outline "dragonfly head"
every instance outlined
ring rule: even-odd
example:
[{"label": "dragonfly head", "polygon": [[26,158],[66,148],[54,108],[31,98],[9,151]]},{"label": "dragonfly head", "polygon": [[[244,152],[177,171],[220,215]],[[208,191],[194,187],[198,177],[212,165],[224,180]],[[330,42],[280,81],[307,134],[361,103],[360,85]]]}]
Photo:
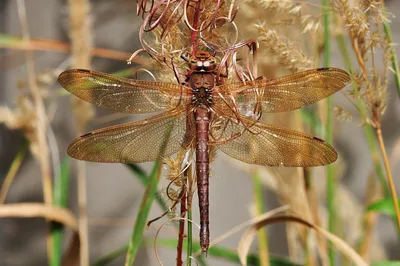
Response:
[{"label": "dragonfly head", "polygon": [[214,57],[210,55],[210,53],[206,51],[197,51],[193,57],[192,55],[188,61],[189,66],[192,71],[199,72],[209,72],[213,71],[216,67],[217,66]]}]

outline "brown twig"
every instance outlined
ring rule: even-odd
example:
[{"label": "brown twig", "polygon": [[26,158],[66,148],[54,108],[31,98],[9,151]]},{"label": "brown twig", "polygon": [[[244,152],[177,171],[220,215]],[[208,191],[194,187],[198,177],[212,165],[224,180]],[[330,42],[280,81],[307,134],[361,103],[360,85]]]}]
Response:
[{"label": "brown twig", "polygon": [[[70,36],[72,43],[72,51],[75,61],[74,66],[81,68],[90,68],[91,51],[92,43],[91,25],[89,17],[90,11],[90,4],[88,0],[69,0],[68,2],[70,10]],[[89,264],[88,222],[87,211],[87,191],[86,170],[86,166],[84,162],[78,162],[78,171],[77,175],[78,183],[78,195],[79,217],[80,252],[80,262],[81,266],[88,266]],[[82,134],[90,117],[82,115],[83,114],[90,113],[91,109],[87,104],[80,100],[75,99],[75,104],[74,108],[78,135]]]},{"label": "brown twig", "polygon": [[[14,50],[33,51],[48,51],[65,52],[69,53],[73,49],[71,44],[66,43],[54,40],[38,39],[31,39],[27,41],[22,40],[14,36],[12,41],[4,42],[0,41],[0,48],[10,49]],[[131,53],[123,52],[105,48],[98,48],[94,47],[90,52],[91,56],[104,58],[125,61],[131,57]],[[141,65],[149,65],[150,61],[145,58],[136,56],[136,57],[131,59],[132,63],[137,63]]]},{"label": "brown twig", "polygon": [[400,212],[397,194],[390,167],[384,142],[381,129],[379,123],[376,129],[376,131],[380,148],[382,153],[384,164],[386,170],[388,182],[389,182],[389,186],[391,193],[396,215],[398,227],[400,230]]},{"label": "brown twig", "polygon": [[[50,165],[49,149],[46,136],[47,129],[48,125],[43,98],[37,83],[36,78],[35,69],[32,51],[25,51],[26,64],[28,76],[28,82],[31,94],[35,104],[36,122],[35,128],[40,151],[39,155],[41,174],[43,191],[44,201],[46,205],[51,205],[53,196],[52,193],[52,179]],[[26,12],[25,4],[24,0],[18,0],[17,2],[18,14],[21,26],[21,29],[24,41],[29,41],[30,37]],[[51,235],[48,233],[46,237],[47,239],[47,247],[48,257],[50,258],[52,251]]]}]

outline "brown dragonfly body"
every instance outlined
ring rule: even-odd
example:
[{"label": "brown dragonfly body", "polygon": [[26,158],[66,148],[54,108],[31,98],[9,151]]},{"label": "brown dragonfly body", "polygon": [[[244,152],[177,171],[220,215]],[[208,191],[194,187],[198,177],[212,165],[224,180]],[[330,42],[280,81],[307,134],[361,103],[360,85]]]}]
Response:
[{"label": "brown dragonfly body", "polygon": [[209,185],[209,155],[211,145],[230,156],[247,163],[271,166],[304,167],[320,166],[334,162],[337,158],[337,154],[333,148],[321,139],[299,132],[271,125],[264,124],[259,121],[261,112],[284,112],[294,110],[316,102],[342,89],[350,79],[345,71],[334,68],[314,69],[275,79],[259,78],[253,81],[224,84],[215,84],[217,65],[214,58],[208,52],[200,51],[187,60],[190,70],[184,85],[127,79],[89,70],[67,70],[59,75],[59,82],[66,89],[82,99],[98,106],[125,113],[145,113],[161,111],[165,112],[142,121],[133,122],[92,131],[74,140],[68,148],[68,154],[77,159],[95,162],[113,162],[126,163],[152,161],[172,155],[181,149],[196,148],[196,171],[201,220],[200,241],[203,252],[208,251],[209,241],[209,201],[208,197]]},{"label": "brown dragonfly body", "polygon": [[213,101],[213,97],[212,97],[215,79],[215,75],[213,72],[216,66],[213,59],[207,52],[199,52],[193,62],[189,63],[192,71],[188,78],[188,82],[193,92],[192,102],[196,127],[196,172],[199,203],[200,215],[200,241],[203,251],[207,251],[209,244],[209,150],[209,127],[212,114],[211,111]]}]

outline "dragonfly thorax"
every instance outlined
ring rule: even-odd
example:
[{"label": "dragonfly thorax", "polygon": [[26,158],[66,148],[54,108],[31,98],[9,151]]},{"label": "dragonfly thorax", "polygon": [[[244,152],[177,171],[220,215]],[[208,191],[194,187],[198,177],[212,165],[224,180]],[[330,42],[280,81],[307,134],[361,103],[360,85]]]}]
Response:
[{"label": "dragonfly thorax", "polygon": [[190,75],[189,80],[190,86],[192,90],[192,103],[196,105],[203,105],[208,106],[213,102],[212,95],[212,89],[213,91],[215,76],[211,73],[195,72]]}]

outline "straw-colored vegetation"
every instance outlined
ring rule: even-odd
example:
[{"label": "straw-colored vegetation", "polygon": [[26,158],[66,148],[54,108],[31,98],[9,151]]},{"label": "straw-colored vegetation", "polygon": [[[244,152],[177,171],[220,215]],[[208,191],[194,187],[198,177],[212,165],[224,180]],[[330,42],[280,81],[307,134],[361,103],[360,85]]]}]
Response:
[{"label": "straw-colored vegetation", "polygon": [[[254,201],[248,222],[231,229],[227,228],[223,236],[212,235],[209,257],[229,261],[236,265],[366,265],[381,262],[385,265],[397,265],[390,258],[379,236],[378,220],[381,215],[389,216],[397,233],[397,249],[400,242],[400,212],[392,169],[398,158],[399,145],[387,150],[382,125],[388,105],[388,96],[397,97],[395,101],[398,106],[398,95],[389,91],[393,77],[398,81],[399,77],[395,47],[391,42],[390,21],[393,17],[388,13],[382,1],[352,0],[336,0],[316,2],[285,0],[278,1],[268,0],[222,1],[211,0],[165,1],[138,1],[138,13],[144,19],[137,37],[142,46],[128,61],[141,64],[116,74],[132,77],[144,70],[153,78],[165,82],[184,82],[187,74],[187,64],[179,57],[192,52],[193,48],[215,50],[217,62],[227,62],[217,70],[229,75],[218,82],[255,79],[259,76],[272,78],[316,67],[341,66],[351,75],[352,81],[340,94],[338,103],[332,98],[320,102],[311,107],[289,113],[263,116],[265,122],[305,131],[322,138],[335,146],[335,136],[347,122],[356,121],[353,131],[362,132],[371,157],[370,173],[362,178],[369,181],[361,198],[343,184],[344,168],[352,168],[338,149],[340,160],[324,168],[277,168],[248,165],[232,160],[225,166],[245,170],[254,185]],[[155,162],[151,171],[147,172],[139,165],[133,164],[127,166],[143,185],[144,195],[134,222],[130,241],[124,247],[115,247],[115,251],[89,262],[89,241],[87,204],[85,164],[81,162],[74,168],[76,174],[70,175],[70,164],[60,157],[53,128],[52,108],[57,105],[60,98],[70,96],[62,92],[51,93],[56,75],[66,68],[90,68],[91,56],[128,60],[122,52],[93,47],[94,29],[90,15],[91,7],[88,0],[68,0],[70,46],[54,41],[35,40],[31,38],[24,1],[17,0],[22,39],[0,34],[0,48],[25,50],[27,82],[14,102],[0,107],[0,120],[8,129],[22,131],[28,145],[22,145],[4,177],[0,192],[0,217],[43,217],[48,224],[47,247],[49,265],[101,265],[105,265],[125,253],[127,266],[135,261],[139,246],[155,244],[158,251],[161,247],[176,251],[176,260],[168,261],[158,259],[165,265],[211,265],[206,257],[201,254],[192,213],[198,210],[191,202],[196,193],[194,154],[183,150],[171,158],[165,160],[166,176],[161,173],[161,162]],[[7,196],[28,148],[40,168],[44,204],[16,203],[7,202]],[[73,60],[71,64],[57,68],[43,78],[36,69],[32,53],[37,50],[70,51]],[[284,223],[287,231],[281,237],[286,239],[289,252],[287,258],[276,257],[268,251],[274,243],[269,237],[265,226],[272,223]],[[88,124],[96,120],[92,107],[71,97],[77,135],[84,133]],[[161,231],[156,240],[144,237],[147,222],[155,217],[148,216],[151,206],[157,204],[164,208],[166,214],[151,221],[151,225]],[[78,178],[78,211],[74,216],[67,205],[69,195],[68,181],[71,176]],[[224,248],[219,242],[237,232],[244,233],[236,251]],[[275,210],[267,210],[264,199],[266,193],[276,195],[282,206]],[[168,222],[175,225],[176,239],[163,238],[162,232]],[[63,247],[63,232],[73,229],[74,236],[69,244]],[[168,187],[158,187],[159,180],[170,180]],[[256,252],[250,253],[254,238],[258,239]],[[211,150],[212,163],[216,163],[216,150]]]}]

